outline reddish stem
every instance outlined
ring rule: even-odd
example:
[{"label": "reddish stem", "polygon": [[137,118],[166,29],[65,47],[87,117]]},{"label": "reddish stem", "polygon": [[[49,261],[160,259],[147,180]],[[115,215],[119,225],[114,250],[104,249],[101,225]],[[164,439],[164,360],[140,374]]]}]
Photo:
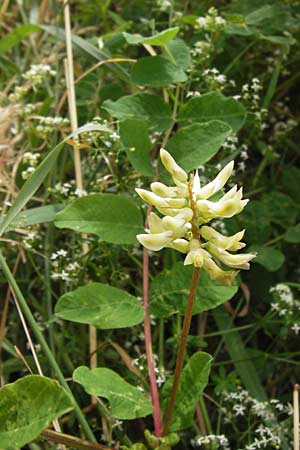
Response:
[{"label": "reddish stem", "polygon": [[191,321],[192,315],[192,311],[196,294],[200,271],[200,267],[194,267],[190,291],[186,308],[180,341],[177,357],[174,378],[172,389],[168,406],[166,416],[165,422],[163,430],[163,435],[166,435],[168,432],[172,417],[173,412],[175,405],[177,391],[179,383],[184,360],[184,355]]},{"label": "reddish stem", "polygon": [[[162,426],[161,412],[160,405],[158,389],[156,381],[155,368],[153,357],[152,349],[151,326],[150,318],[149,301],[149,256],[147,251],[144,247],[143,254],[143,298],[145,315],[144,322],[145,345],[148,369],[149,376],[151,397],[153,408],[154,432],[157,437],[161,436]],[[148,213],[150,212],[151,208],[149,208]]]}]

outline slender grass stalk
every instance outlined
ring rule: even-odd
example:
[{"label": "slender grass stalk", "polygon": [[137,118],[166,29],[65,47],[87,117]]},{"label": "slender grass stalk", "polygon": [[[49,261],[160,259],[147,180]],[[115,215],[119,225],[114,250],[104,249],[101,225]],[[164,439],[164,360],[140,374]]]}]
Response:
[{"label": "slender grass stalk", "polygon": [[293,409],[294,429],[294,450],[299,450],[300,448],[299,433],[299,385],[295,383],[294,387],[293,396]]},{"label": "slender grass stalk", "polygon": [[[74,78],[73,62],[72,41],[71,29],[70,8],[68,0],[64,4],[65,29],[67,53],[67,61],[64,60],[69,104],[69,108],[72,131],[74,132],[78,127],[78,123],[76,103],[75,85]],[[95,327],[89,324],[89,342],[90,364],[91,369],[97,368],[97,332]],[[80,149],[78,145],[74,145],[74,160],[76,183],[77,188],[82,191],[83,189],[83,182],[80,153]],[[82,245],[83,254],[87,254],[89,250],[89,245],[84,241]],[[96,399],[92,396],[92,402],[96,404]]]},{"label": "slender grass stalk", "polygon": [[72,392],[65,380],[64,376],[51,351],[29,307],[28,306],[24,297],[1,251],[0,252],[0,264],[7,280],[19,303],[20,308],[25,316],[27,321],[41,346],[50,364],[62,386],[64,387],[69,394],[78,420],[82,427],[86,435],[91,441],[96,442],[95,438]]},{"label": "slender grass stalk", "polygon": [[64,444],[71,448],[82,450],[115,450],[111,448],[104,445],[92,442],[79,438],[69,435],[62,433],[58,433],[49,429],[47,429],[42,432],[41,436],[42,438],[51,442],[56,443]]},{"label": "slender grass stalk", "polygon": [[163,429],[163,435],[166,435],[168,432],[172,417],[173,412],[175,405],[177,391],[179,383],[184,360],[184,355],[191,321],[192,315],[192,311],[195,299],[198,282],[199,281],[200,269],[199,267],[194,267],[190,291],[186,308],[182,330],[177,357],[175,370],[174,379],[169,402],[167,410],[166,415],[165,421]]}]

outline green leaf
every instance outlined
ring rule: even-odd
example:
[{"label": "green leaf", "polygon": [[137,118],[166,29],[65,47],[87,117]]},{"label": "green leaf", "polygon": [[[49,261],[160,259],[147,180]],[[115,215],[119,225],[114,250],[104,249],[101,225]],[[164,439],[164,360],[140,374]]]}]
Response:
[{"label": "green leaf", "polygon": [[249,251],[256,251],[257,255],[253,262],[253,263],[257,263],[263,266],[267,270],[271,272],[275,272],[281,267],[285,260],[284,254],[280,251],[271,247],[257,246],[254,245],[249,248]]},{"label": "green leaf", "polygon": [[246,111],[243,105],[233,98],[231,97],[225,97],[220,91],[213,91],[198,97],[191,98],[187,103],[182,106],[179,116],[179,120],[183,120],[189,123],[202,122],[207,122],[211,120],[219,120],[228,124],[234,132],[238,131],[244,124],[246,116]]},{"label": "green leaf", "polygon": [[[151,284],[150,297],[150,309],[151,313],[160,318],[165,318],[177,313],[184,315],[192,277],[192,267],[183,266],[183,262],[178,262],[173,266],[171,270],[166,270],[155,277]],[[237,292],[237,286],[223,286],[210,279],[206,272],[203,269],[200,274],[199,284],[197,290],[195,304],[193,308],[193,314],[197,314],[204,311],[214,308],[228,300]]]},{"label": "green leaf", "polygon": [[116,244],[136,244],[136,234],[140,233],[143,229],[142,222],[142,215],[138,207],[124,195],[106,194],[92,194],[77,199],[69,205],[62,211],[57,214],[55,221],[55,225],[59,228],[68,228],[79,232],[83,232],[95,234],[105,241]]},{"label": "green leaf", "polygon": [[102,329],[111,329],[128,327],[133,326],[143,321],[144,317],[144,311],[138,299],[123,290],[101,283],[92,283],[85,286],[77,288],[76,290],[69,292],[60,297],[55,307],[55,315],[66,320],[93,325],[97,328]]},{"label": "green leaf", "polygon": [[119,419],[129,420],[149,415],[152,411],[151,403],[145,395],[135,387],[128,383],[112,370],[105,368],[98,368],[91,370],[88,367],[82,366],[76,369],[73,374],[73,380],[83,386],[87,393],[89,394],[106,398],[110,403],[112,416]]},{"label": "green leaf", "polygon": [[[170,431],[177,431],[191,426],[196,406],[200,398],[200,396],[207,384],[210,371],[212,358],[209,354],[202,352],[197,352],[189,359],[181,374],[172,420],[170,426]],[[168,381],[163,393],[165,396],[171,387],[171,383]]]},{"label": "green leaf", "polygon": [[189,171],[209,161],[217,152],[228,136],[231,134],[232,130],[227,124],[216,120],[205,123],[198,123],[182,128],[174,134],[167,144],[167,148],[180,166]]},{"label": "green leaf", "polygon": [[149,37],[144,37],[138,34],[132,34],[125,32],[123,34],[128,44],[134,45],[141,44],[146,44],[154,46],[165,46],[168,41],[172,40],[176,36],[179,31],[179,27],[174,27],[165,30],[154,35]]},{"label": "green leaf", "polygon": [[8,450],[16,450],[35,439],[54,419],[71,410],[72,406],[70,398],[63,388],[55,381],[48,378],[35,375],[29,375],[11,384],[8,384],[0,390],[0,443],[1,449]]},{"label": "green leaf", "polygon": [[162,87],[178,83],[185,82],[187,79],[185,72],[169,60],[161,56],[147,56],[149,57],[140,58],[134,65],[132,69],[131,76],[132,81],[139,86]]},{"label": "green leaf", "polygon": [[102,108],[109,112],[114,117],[120,120],[129,119],[142,119],[152,127],[158,131],[164,131],[168,129],[172,122],[172,113],[169,105],[165,103],[160,96],[146,93],[138,93],[131,95],[125,96],[114,102],[109,100],[102,103]]},{"label": "green leaf", "polygon": [[[186,43],[181,39],[177,38],[167,43],[166,48],[164,51],[163,56],[169,58],[173,62],[175,61],[177,66],[184,70],[184,71],[190,67],[191,61],[191,57],[190,50]],[[172,60],[170,55],[170,54],[172,55]]]},{"label": "green leaf", "polygon": [[19,43],[28,36],[34,32],[36,32],[40,31],[40,27],[32,24],[25,24],[16,28],[12,31],[4,36],[0,41],[0,55],[1,55]]},{"label": "green leaf", "polygon": [[288,228],[285,234],[284,239],[286,242],[291,243],[299,243],[300,241],[300,224],[299,222],[296,226]]},{"label": "green leaf", "polygon": [[278,191],[272,191],[263,195],[261,200],[263,204],[265,210],[264,214],[269,217],[270,220],[280,225],[285,224],[285,226],[294,225],[294,223],[299,211],[299,202],[295,202],[288,196]]},{"label": "green leaf", "polygon": [[37,224],[43,223],[50,222],[54,221],[56,215],[59,211],[63,209],[63,204],[54,204],[52,205],[48,205],[29,209],[23,211],[16,216],[13,222],[9,226],[8,230],[12,230],[16,228],[23,228]]},{"label": "green leaf", "polygon": [[74,132],[69,135],[62,141],[46,156],[27,181],[23,185],[17,197],[3,220],[0,224],[0,237],[5,232],[15,218],[41,185],[48,174],[53,167],[65,143],[71,138],[77,136],[81,133],[92,131],[110,132],[110,130],[105,126],[93,124],[88,124],[79,128]]},{"label": "green leaf", "polygon": [[127,119],[119,123],[119,132],[122,145],[126,148],[126,152],[129,160],[135,169],[142,174],[146,176],[154,176],[154,170],[151,161],[150,153],[152,145],[149,136],[147,123],[143,120],[137,119]]}]

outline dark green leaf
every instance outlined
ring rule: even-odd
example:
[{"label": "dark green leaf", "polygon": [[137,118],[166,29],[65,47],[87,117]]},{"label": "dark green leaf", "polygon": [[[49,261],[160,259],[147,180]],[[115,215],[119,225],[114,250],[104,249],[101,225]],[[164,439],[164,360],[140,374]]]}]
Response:
[{"label": "dark green leaf", "polygon": [[211,120],[219,120],[228,124],[234,132],[238,131],[243,126],[246,116],[246,111],[243,105],[233,98],[231,97],[225,97],[220,91],[213,91],[198,97],[191,98],[182,108],[179,115],[179,120],[183,120],[189,123],[202,122],[207,122]]},{"label": "dark green leaf", "polygon": [[[179,385],[172,419],[170,427],[170,431],[177,431],[191,426],[196,406],[200,398],[200,396],[207,384],[211,366],[212,356],[203,352],[197,352],[189,359],[182,372]],[[166,395],[166,391],[170,390],[170,383],[167,384],[164,390],[164,395]]]},{"label": "dark green leaf", "polygon": [[151,161],[151,157],[150,153],[152,145],[149,136],[148,124],[144,120],[136,119],[127,119],[119,123],[119,132],[122,145],[125,147],[128,158],[131,163],[136,170],[146,176],[154,176],[154,170]]},{"label": "dark green leaf", "polygon": [[227,124],[216,120],[204,123],[198,123],[182,128],[174,134],[168,143],[167,148],[180,166],[189,171],[209,161],[217,152],[228,136],[231,134],[232,130]]},{"label": "dark green leaf", "polygon": [[164,56],[170,58],[172,62],[175,62],[178,67],[185,71],[185,70],[189,68],[191,63],[191,59],[190,50],[186,43],[181,39],[177,38],[167,43],[166,48],[167,46],[167,50],[164,51]]},{"label": "dark green leaf", "polygon": [[299,243],[300,241],[300,224],[299,222],[296,226],[292,227],[289,228],[286,232],[284,238],[285,241],[291,243]]},{"label": "dark green leaf", "polygon": [[76,369],[73,374],[73,380],[83,386],[87,393],[106,398],[110,403],[112,416],[119,419],[124,419],[128,420],[149,415],[152,411],[152,407],[150,402],[143,393],[120,377],[118,374],[111,370],[106,368],[98,368],[91,370],[88,367],[82,366]]},{"label": "dark green leaf", "polygon": [[133,326],[143,321],[144,317],[144,311],[140,303],[135,297],[120,289],[101,283],[92,283],[65,294],[59,300],[55,307],[55,315],[63,319],[81,323],[91,324],[100,329],[108,329],[121,328]]},{"label": "dark green leaf", "polygon": [[0,390],[0,443],[1,449],[8,450],[16,450],[35,439],[53,420],[72,409],[72,404],[68,395],[60,385],[55,381],[48,378],[35,375],[29,375],[11,384],[8,384]]},{"label": "dark green leaf", "polygon": [[168,104],[164,103],[163,99],[159,96],[146,93],[139,93],[123,97],[115,102],[107,100],[101,106],[106,110],[114,117],[120,120],[129,119],[142,119],[148,123],[152,127],[159,131],[163,131],[169,128],[172,122],[172,113]]},{"label": "dark green leaf", "polygon": [[123,195],[107,194],[92,194],[77,199],[56,215],[55,224],[58,228],[68,228],[80,232],[84,232],[96,234],[103,240],[111,243],[120,244],[132,244],[136,243],[136,234],[140,233],[143,229],[141,212],[133,202]]},{"label": "dark green leaf", "polygon": [[[192,277],[192,267],[183,266],[182,261],[174,265],[171,270],[166,270],[156,276],[151,284],[150,297],[150,310],[156,317],[165,318],[177,313],[184,315]],[[214,308],[228,300],[237,292],[237,286],[223,286],[211,280],[206,272],[202,270],[200,276],[193,313],[196,314]]]},{"label": "dark green leaf", "polygon": [[253,262],[253,263],[257,263],[263,266],[267,270],[271,272],[275,272],[281,267],[285,260],[284,254],[278,250],[271,247],[255,246],[251,246],[248,251],[256,251],[257,255]]},{"label": "dark green leaf", "polygon": [[149,57],[140,58],[134,66],[133,66],[131,74],[131,78],[134,83],[140,86],[161,87],[167,86],[173,84],[184,82],[188,79],[185,72],[169,60],[163,57],[159,56],[147,56]]}]

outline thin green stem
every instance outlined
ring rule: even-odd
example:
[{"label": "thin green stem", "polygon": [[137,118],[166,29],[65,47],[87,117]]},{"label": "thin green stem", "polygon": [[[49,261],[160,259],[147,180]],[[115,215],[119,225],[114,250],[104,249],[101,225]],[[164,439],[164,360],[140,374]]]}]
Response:
[{"label": "thin green stem", "polygon": [[169,402],[167,410],[165,422],[163,430],[163,435],[166,435],[168,432],[172,417],[173,411],[175,406],[176,396],[181,374],[183,365],[186,346],[192,315],[192,311],[195,299],[198,282],[199,279],[200,269],[199,267],[194,267],[190,291],[186,308],[182,330],[178,353],[177,356],[174,379]]},{"label": "thin green stem", "polygon": [[89,441],[69,435],[61,433],[59,433],[49,429],[47,429],[42,432],[41,437],[46,440],[54,443],[58,443],[66,445],[71,448],[82,450],[114,450],[104,445]]},{"label": "thin green stem", "polygon": [[63,374],[52,353],[43,335],[40,330],[30,309],[27,304],[25,299],[11,271],[6,262],[6,261],[0,249],[0,263],[6,278],[17,298],[21,309],[37,339],[58,379],[62,385],[70,395],[77,418],[83,429],[86,435],[92,442],[96,442],[95,438],[75,398],[74,397],[72,392],[65,380]]}]

